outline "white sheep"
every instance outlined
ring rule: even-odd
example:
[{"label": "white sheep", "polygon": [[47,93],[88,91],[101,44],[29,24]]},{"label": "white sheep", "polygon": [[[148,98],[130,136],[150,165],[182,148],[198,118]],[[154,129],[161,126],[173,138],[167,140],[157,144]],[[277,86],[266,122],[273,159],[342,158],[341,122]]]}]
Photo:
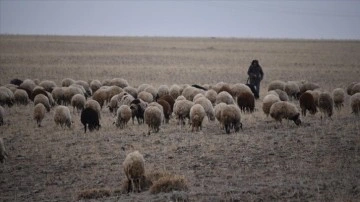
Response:
[{"label": "white sheep", "polygon": [[310,82],[306,82],[302,84],[300,84],[300,93],[303,93],[307,91],[308,90],[314,90],[320,88],[320,86],[316,83]]},{"label": "white sheep", "polygon": [[[279,97],[273,94],[269,94],[265,96],[263,100],[263,104],[262,106],[263,112],[267,115],[265,116],[269,116],[271,106],[275,103],[281,101]],[[275,92],[274,90],[273,92]]]},{"label": "white sheep", "polygon": [[360,83],[358,83],[354,85],[351,90],[351,94],[353,95],[360,92]]},{"label": "white sheep", "polygon": [[129,87],[128,81],[122,78],[112,78],[110,82],[111,86],[117,86],[123,88],[127,87],[128,85]]},{"label": "white sheep", "polygon": [[138,86],[137,91],[139,93],[143,91],[147,88],[151,86],[152,85],[146,84],[142,84]]},{"label": "white sheep", "polygon": [[165,95],[169,95],[170,91],[168,86],[166,85],[161,85],[159,86],[157,92],[158,90],[158,96],[159,98]]},{"label": "white sheep", "polygon": [[204,109],[208,118],[210,121],[214,121],[215,119],[215,114],[213,106],[210,100],[205,97],[201,97],[197,99],[194,102],[194,104],[198,104],[202,105],[202,106]]},{"label": "white sheep", "polygon": [[329,117],[331,117],[333,113],[334,103],[333,99],[330,94],[331,93],[325,92],[321,92],[319,96],[318,105],[320,112],[327,115]]},{"label": "white sheep", "polygon": [[128,180],[128,194],[132,189],[132,191],[136,192],[134,191],[140,192],[141,190],[141,181],[144,179],[145,175],[145,161],[143,156],[139,151],[135,151],[128,154],[123,162],[123,166],[124,172]]},{"label": "white sheep", "polygon": [[132,97],[137,98],[137,93],[138,95],[137,89],[131,86],[128,86],[123,89],[124,91],[125,92],[126,92],[132,96]]},{"label": "white sheep", "polygon": [[42,94],[39,94],[35,96],[34,101],[34,105],[37,105],[38,103],[42,103],[46,108],[49,113],[51,107],[50,104],[48,97]]},{"label": "white sheep", "polygon": [[178,95],[179,97],[181,93],[181,89],[179,85],[175,84],[174,84],[170,87],[169,92],[169,94],[175,99],[177,99]]},{"label": "white sheep", "polygon": [[61,83],[62,83],[62,87],[68,87],[76,82],[74,81],[76,80],[74,80],[70,78],[66,78],[64,79],[63,79]]},{"label": "white sheep", "polygon": [[300,95],[300,88],[297,82],[293,81],[287,81],[285,85],[285,89],[284,89],[288,96],[296,99],[299,99]]},{"label": "white sheep", "polygon": [[233,104],[229,104],[225,106],[224,106],[221,111],[221,114],[220,118],[221,124],[225,129],[225,130],[228,135],[231,131],[231,129],[234,129],[234,132],[238,132],[242,126],[241,120],[240,109],[237,105]]},{"label": "white sheep", "polygon": [[270,116],[277,121],[281,123],[282,121],[282,119],[286,119],[293,120],[297,126],[301,124],[300,116],[300,112],[299,111],[294,104],[291,103],[286,101],[280,101],[273,104],[270,109]]},{"label": "white sheep", "polygon": [[61,127],[66,126],[69,128],[71,127],[72,121],[72,120],[69,108],[65,106],[58,106],[55,108],[54,117],[54,121],[56,125],[60,125]]},{"label": "white sheep", "polygon": [[9,89],[5,87],[1,86],[0,89],[0,105],[4,106],[7,105],[10,107],[14,104],[15,101],[13,92]]},{"label": "white sheep", "polygon": [[335,109],[336,107],[339,111],[344,105],[345,95],[345,90],[341,88],[336,88],[332,91],[333,101],[334,99]]},{"label": "white sheep", "polygon": [[44,88],[47,92],[52,92],[53,89],[57,86],[55,82],[50,80],[44,80],[40,82],[39,85],[40,86]]},{"label": "white sheep", "polygon": [[66,87],[55,87],[51,93],[53,98],[58,105],[66,104],[65,102],[64,91],[65,93],[65,88],[68,88]]},{"label": "white sheep", "polygon": [[175,101],[173,112],[175,115],[176,119],[178,119],[178,124],[183,125],[185,124],[185,120],[186,118],[190,118],[189,116],[191,107],[195,104],[194,103],[188,100],[181,100],[183,99],[178,100],[181,96],[177,97],[179,98]]},{"label": "white sheep", "polygon": [[82,110],[83,110],[85,106],[86,100],[85,96],[84,96],[80,94],[77,94],[73,96],[71,100],[71,104],[73,108],[73,112],[75,113],[75,109],[77,109],[77,111]]},{"label": "white sheep", "polygon": [[0,126],[4,124],[5,111],[3,107],[1,105],[0,107]]},{"label": "white sheep", "polygon": [[152,86],[148,86],[144,91],[152,94],[153,98],[154,101],[157,96],[158,92],[156,88]]},{"label": "white sheep", "polygon": [[151,93],[144,91],[140,91],[142,92],[138,93],[138,98],[148,103],[150,103],[154,101],[154,97]]},{"label": "white sheep", "polygon": [[130,120],[132,116],[132,112],[129,106],[127,105],[122,105],[117,109],[116,126],[121,128],[122,129],[126,126],[129,120]]},{"label": "white sheep", "polygon": [[360,115],[360,93],[357,93],[353,94],[350,98],[350,103],[352,111],[352,113],[354,113],[356,115]]},{"label": "white sheep", "polygon": [[7,159],[8,155],[8,153],[6,151],[4,144],[3,138],[0,137],[0,162],[3,163],[4,163],[4,160]]},{"label": "white sheep", "polygon": [[357,83],[358,85],[358,82],[357,82],[354,82],[350,83],[347,87],[347,94],[351,96],[352,94],[353,96],[352,89]]},{"label": "white sheep", "polygon": [[29,97],[26,91],[22,89],[17,89],[14,93],[14,97],[15,103],[19,104],[26,105],[29,103]]},{"label": "white sheep", "polygon": [[211,89],[205,92],[205,97],[210,100],[213,105],[215,105],[217,94],[215,90]]},{"label": "white sheep", "polygon": [[221,118],[221,113],[224,108],[227,104],[226,104],[222,102],[218,104],[214,107],[215,117],[217,119],[221,126],[221,129],[223,129]]},{"label": "white sheep", "polygon": [[241,93],[246,92],[252,93],[251,88],[246,85],[241,83],[238,83],[231,85],[231,92],[232,96],[237,97],[241,94]]},{"label": "white sheep", "polygon": [[231,93],[225,92],[227,91],[223,91],[219,93],[218,93],[216,98],[216,102],[214,103],[218,104],[222,102],[226,103],[227,104],[234,104],[235,102],[233,98],[230,94]]},{"label": "white sheep", "polygon": [[100,88],[102,85],[100,81],[98,80],[92,80],[90,83],[90,87],[93,93],[95,93],[99,88],[100,90]]},{"label": "white sheep", "polygon": [[273,82],[272,80],[268,86],[268,91],[279,89],[280,90],[285,91],[285,87],[286,83],[284,81],[278,80],[274,80]]},{"label": "white sheep", "polygon": [[99,120],[100,118],[101,120],[101,107],[99,103],[95,100],[90,99],[86,101],[84,109],[85,108],[91,108],[97,112]]},{"label": "white sheep", "polygon": [[46,110],[45,106],[41,103],[39,103],[35,105],[33,113],[33,117],[36,121],[38,125],[38,127],[41,127],[42,120],[45,118]]},{"label": "white sheep", "polygon": [[149,131],[148,129],[148,134],[149,136],[151,131],[152,131],[156,133],[159,131],[161,123],[162,123],[163,112],[161,111],[159,107],[155,106],[149,106],[145,109],[144,116],[144,122],[148,125]]},{"label": "white sheep", "polygon": [[93,93],[92,99],[97,101],[99,104],[101,109],[102,107],[107,101],[109,96],[109,93],[108,89],[100,89],[102,88],[98,89],[95,93]]},{"label": "white sheep", "polygon": [[281,101],[288,101],[289,99],[289,98],[286,92],[282,90],[278,89],[273,90],[278,94]]},{"label": "white sheep", "polygon": [[201,130],[202,128],[202,124],[203,120],[206,115],[205,109],[204,109],[202,105],[198,104],[195,104],[191,107],[190,112],[190,119],[192,127],[192,132]]},{"label": "white sheep", "polygon": [[188,86],[190,87],[186,87],[183,91],[182,94],[187,100],[192,101],[197,94],[201,93],[205,93],[205,91],[201,89],[196,88],[191,86]]}]

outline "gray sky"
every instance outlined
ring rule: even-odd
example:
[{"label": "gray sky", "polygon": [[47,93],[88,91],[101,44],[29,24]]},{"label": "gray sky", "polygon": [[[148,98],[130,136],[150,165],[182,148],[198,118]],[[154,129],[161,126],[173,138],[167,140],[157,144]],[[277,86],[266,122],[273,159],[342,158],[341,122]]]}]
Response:
[{"label": "gray sky", "polygon": [[293,1],[287,0],[273,1],[117,1],[83,0],[79,1],[71,0],[66,1],[42,0],[38,1],[26,0],[19,1],[7,0],[0,0],[0,34],[33,34],[78,35],[135,36],[189,36],[222,37],[271,38],[353,39],[360,39],[360,1],[341,0],[335,1]]}]

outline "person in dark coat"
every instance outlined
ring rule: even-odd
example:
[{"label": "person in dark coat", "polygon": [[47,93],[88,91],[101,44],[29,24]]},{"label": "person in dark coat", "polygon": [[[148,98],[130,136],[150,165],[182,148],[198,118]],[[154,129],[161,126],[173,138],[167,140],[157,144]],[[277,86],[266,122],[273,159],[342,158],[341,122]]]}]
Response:
[{"label": "person in dark coat", "polygon": [[260,83],[264,76],[264,74],[262,68],[259,64],[258,60],[253,60],[248,70],[249,82],[249,84],[254,86],[256,91],[257,92],[255,97],[259,98],[260,88]]}]

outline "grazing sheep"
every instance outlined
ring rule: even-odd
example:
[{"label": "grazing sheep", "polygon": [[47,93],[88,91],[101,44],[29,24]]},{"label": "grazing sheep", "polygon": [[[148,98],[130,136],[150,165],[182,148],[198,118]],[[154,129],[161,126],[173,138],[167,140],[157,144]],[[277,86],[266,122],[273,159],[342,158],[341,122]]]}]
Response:
[{"label": "grazing sheep", "polygon": [[14,93],[14,97],[15,103],[23,105],[27,105],[29,103],[29,99],[28,95],[25,90],[19,89],[17,89]]},{"label": "grazing sheep", "polygon": [[0,108],[0,125],[1,127],[4,123],[5,111],[3,107],[1,105]]},{"label": "grazing sheep", "polygon": [[128,86],[123,89],[123,90],[129,94],[134,98],[137,98],[137,95],[138,93],[136,88],[129,86]]},{"label": "grazing sheep", "polygon": [[81,80],[79,80],[74,83],[83,87],[85,91],[85,96],[87,97],[91,96],[93,92],[92,91],[88,82]]},{"label": "grazing sheep", "polygon": [[47,96],[49,100],[49,102],[52,107],[56,105],[56,103],[51,93],[50,92],[46,92],[47,94]]},{"label": "grazing sheep", "polygon": [[44,119],[46,113],[46,109],[44,105],[41,103],[39,103],[35,105],[33,113],[33,117],[36,121],[38,125],[38,127],[41,127],[42,120]]},{"label": "grazing sheep", "polygon": [[194,102],[198,99],[202,97],[205,97],[205,95],[200,93],[196,95],[195,95],[192,101]]},{"label": "grazing sheep", "polygon": [[230,93],[228,94],[232,94],[232,90],[229,84],[228,84],[221,86],[219,90],[218,89],[218,93],[223,92],[224,91]]},{"label": "grazing sheep", "polygon": [[107,95],[106,101],[109,102],[110,100],[113,96],[121,93],[125,91],[121,88],[117,86],[111,86],[107,88],[106,87]]},{"label": "grazing sheep", "polygon": [[241,120],[240,109],[234,104],[230,104],[225,106],[224,106],[222,110],[221,111],[221,117],[220,115],[221,125],[225,127],[225,131],[228,135],[230,133],[233,128],[235,132],[238,132],[242,126]]},{"label": "grazing sheep", "polygon": [[13,92],[9,89],[5,87],[0,87],[0,104],[1,106],[5,106],[6,105],[10,107],[13,106],[13,105],[15,101]]},{"label": "grazing sheep", "polygon": [[144,91],[149,93],[153,96],[153,100],[155,100],[156,96],[157,98],[158,93],[157,89],[152,86],[147,87]]},{"label": "grazing sheep", "polygon": [[107,100],[109,95],[109,94],[107,89],[100,89],[98,90],[93,94],[92,99],[98,102],[100,106],[101,109]]},{"label": "grazing sheep", "polygon": [[118,104],[119,106],[123,105],[127,105],[130,106],[131,102],[135,99],[132,95],[125,93],[121,98]]},{"label": "grazing sheep", "polygon": [[63,79],[61,83],[62,83],[62,87],[68,87],[76,82],[74,81],[76,80],[74,80],[70,78],[66,78],[64,79]]},{"label": "grazing sheep", "polygon": [[224,91],[223,91],[219,93],[218,93],[216,98],[216,102],[214,103],[218,104],[222,102],[226,103],[227,104],[233,104],[235,103],[233,98],[228,92]]},{"label": "grazing sheep", "polygon": [[214,105],[215,105],[217,94],[215,90],[211,89],[205,92],[205,97],[210,100],[210,102]]},{"label": "grazing sheep", "polygon": [[84,126],[84,131],[86,134],[87,127],[89,128],[90,132],[94,130],[94,129],[99,130],[101,126],[99,122],[99,116],[97,111],[90,107],[86,108],[84,108],[81,113],[81,122]]},{"label": "grazing sheep", "polygon": [[10,82],[10,84],[13,84],[17,86],[19,86],[24,82],[22,80],[15,78],[16,79],[12,79]]},{"label": "grazing sheep", "polygon": [[4,144],[3,138],[0,138],[0,162],[3,163],[4,163],[5,159],[7,159],[8,155],[8,153],[6,151]]},{"label": "grazing sheep", "polygon": [[169,104],[171,108],[170,107],[171,113],[172,113],[175,101],[173,97],[170,95],[163,95],[165,96],[161,96],[158,100],[164,100],[169,103]]},{"label": "grazing sheep", "polygon": [[300,86],[300,94],[301,94],[307,91],[308,90],[314,90],[319,88],[321,87],[317,84],[312,82],[306,82]]},{"label": "grazing sheep", "polygon": [[53,98],[58,105],[63,105],[67,104],[65,102],[64,92],[66,87],[55,87],[51,93]]},{"label": "grazing sheep", "polygon": [[191,107],[190,112],[190,119],[192,127],[192,132],[201,130],[202,128],[202,124],[203,120],[206,115],[205,109],[204,109],[202,105],[198,104],[195,104]]},{"label": "grazing sheep", "polygon": [[133,123],[134,125],[134,122],[135,116],[137,120],[139,125],[143,123],[144,121],[144,112],[147,107],[147,103],[140,99],[134,99],[130,104],[130,108],[132,112],[132,117]]},{"label": "grazing sheep", "polygon": [[352,89],[354,86],[355,85],[359,82],[353,82],[349,84],[347,88],[347,94],[350,95],[354,95],[352,93]]},{"label": "grazing sheep", "polygon": [[[269,94],[265,96],[263,100],[263,104],[262,106],[263,112],[267,115],[265,116],[269,116],[271,106],[275,103],[281,101],[279,97],[277,95],[271,94]],[[274,90],[273,92],[275,92]]]},{"label": "grazing sheep", "polygon": [[144,91],[143,91],[139,93],[138,94],[138,98],[148,103],[150,103],[154,101],[154,98],[152,94],[148,92]]},{"label": "grazing sheep", "polygon": [[[215,116],[219,123],[222,125],[221,116],[222,111],[227,104],[226,104],[222,102],[222,103],[217,104],[214,108]],[[220,127],[223,128],[223,127],[224,126]]]},{"label": "grazing sheep", "polygon": [[90,87],[93,93],[95,93],[99,88],[100,90],[100,88],[102,85],[100,81],[98,80],[92,80],[90,83]]},{"label": "grazing sheep", "polygon": [[218,93],[220,93],[221,88],[223,89],[221,90],[227,89],[231,89],[230,86],[230,84],[223,82],[219,82],[215,84],[212,88],[214,90]]},{"label": "grazing sheep", "polygon": [[310,92],[307,91],[301,95],[299,99],[301,111],[303,116],[306,116],[306,111],[309,110],[310,114],[314,115],[317,111],[317,109],[314,97],[313,96]]},{"label": "grazing sheep", "polygon": [[107,107],[108,107],[110,112],[112,113],[116,113],[119,106],[118,104],[121,99],[122,98],[120,94],[116,95],[115,95],[111,98],[110,102],[109,102]]},{"label": "grazing sheep", "polygon": [[280,100],[283,101],[288,101],[289,99],[289,98],[286,92],[279,89],[275,89],[277,90],[273,90],[279,95]]},{"label": "grazing sheep", "polygon": [[128,193],[132,190],[134,191],[141,192],[141,183],[145,176],[145,161],[143,156],[139,151],[135,151],[130,153],[126,156],[126,157],[123,163],[124,172],[128,180]]},{"label": "grazing sheep", "polygon": [[327,114],[328,117],[331,117],[333,113],[333,109],[334,103],[333,99],[330,94],[331,93],[326,92],[322,92],[321,94],[320,92],[318,104],[319,104],[319,109],[323,114]]},{"label": "grazing sheep", "polygon": [[163,113],[159,107],[155,106],[149,106],[145,109],[144,116],[144,120],[146,124],[147,124],[149,129],[148,131],[148,135],[150,135],[151,130],[152,131],[156,133],[159,131],[162,120]]},{"label": "grazing sheep", "polygon": [[296,83],[298,82],[292,81],[288,81],[285,85],[285,89],[284,89],[288,96],[295,99],[299,99],[300,95],[300,89],[298,84]]},{"label": "grazing sheep", "polygon": [[296,125],[301,125],[300,114],[298,110],[295,105],[286,101],[280,101],[273,104],[270,109],[270,116],[277,121],[281,123],[283,118],[288,119],[294,121]]},{"label": "grazing sheep", "polygon": [[170,91],[168,86],[166,85],[160,85],[157,91],[158,91],[158,97],[162,97],[166,95],[170,95],[169,94]]},{"label": "grazing sheep", "polygon": [[52,92],[53,89],[57,86],[55,82],[50,80],[45,80],[41,82],[40,82],[39,86],[43,87],[42,88],[48,92]]},{"label": "grazing sheep", "polygon": [[112,80],[111,78],[110,84],[111,82],[111,86],[117,86],[121,88],[125,88],[125,87],[129,86],[128,82],[126,82],[128,81],[122,78],[113,78]]},{"label": "grazing sheep", "polygon": [[248,112],[252,113],[255,109],[255,97],[252,92],[243,92],[241,93],[240,93],[237,99],[237,103],[240,109],[244,112]]},{"label": "grazing sheep", "polygon": [[195,104],[200,104],[204,109],[208,118],[210,121],[214,121],[215,119],[215,114],[213,106],[210,100],[205,97],[201,97],[197,99],[194,103]]},{"label": "grazing sheep", "polygon": [[128,122],[132,117],[132,112],[129,106],[127,105],[122,105],[118,108],[117,113],[117,117],[115,122],[117,127],[121,128],[122,129],[126,126]]},{"label": "grazing sheep", "polygon": [[345,93],[344,89],[340,88],[337,88],[333,90],[332,94],[335,106],[335,109],[336,107],[339,111],[344,105],[345,95]]},{"label": "grazing sheep", "polygon": [[88,100],[87,100],[85,104],[85,107],[83,108],[91,108],[97,112],[99,119],[101,119],[101,109],[100,104],[95,100],[90,100],[92,99]]},{"label": "grazing sheep", "polygon": [[25,79],[21,85],[20,84],[19,89],[22,89],[25,90],[28,94],[30,98],[31,93],[36,86],[35,82],[34,81],[29,79]]},{"label": "grazing sheep", "polygon": [[356,93],[350,97],[350,103],[352,111],[352,113],[354,113],[356,115],[360,115],[360,93]]},{"label": "grazing sheep", "polygon": [[46,91],[41,87],[35,87],[33,91],[31,93],[29,98],[33,101],[35,100],[33,99],[37,96],[36,95],[42,94],[46,96],[47,98],[47,91]]},{"label": "grazing sheep", "polygon": [[169,120],[172,113],[172,110],[170,105],[167,101],[162,99],[158,99],[157,102],[159,104],[162,106],[163,110],[164,117],[165,123],[169,123]]},{"label": "grazing sheep", "polygon": [[180,86],[179,86],[175,84],[174,84],[170,87],[169,92],[170,96],[175,100],[179,95],[180,97],[181,91],[181,90]]},{"label": "grazing sheep", "polygon": [[189,116],[191,107],[195,104],[194,103],[190,101],[185,99],[186,100],[177,100],[174,105],[174,111],[173,111],[176,117],[177,120],[178,118],[178,124],[183,125],[185,125],[185,120],[186,118],[190,118]]},{"label": "grazing sheep", "polygon": [[65,106],[59,106],[55,108],[54,117],[54,121],[56,125],[60,125],[61,127],[66,126],[69,128],[71,127],[72,121],[72,120],[69,108]]},{"label": "grazing sheep", "polygon": [[231,95],[234,97],[238,97],[241,93],[245,92],[249,92],[252,93],[251,89],[247,85],[239,83],[237,83],[231,86]]},{"label": "grazing sheep", "polygon": [[77,109],[77,111],[82,110],[83,110],[85,106],[86,100],[85,96],[84,96],[80,94],[77,94],[73,96],[71,100],[71,104],[73,107],[73,111],[75,114],[75,109]]},{"label": "grazing sheep", "polygon": [[39,94],[35,96],[34,101],[34,103],[35,107],[38,103],[42,103],[46,108],[49,113],[51,107],[49,101],[48,97],[42,94]]},{"label": "grazing sheep", "polygon": [[[13,84],[7,84],[2,87],[4,87],[9,88],[7,89],[11,90],[14,94],[16,90],[21,89],[19,87]],[[25,90],[24,91],[27,93]],[[21,90],[23,90],[22,88]]]},{"label": "grazing sheep", "polygon": [[273,82],[272,80],[268,86],[268,91],[279,89],[280,90],[285,91],[285,87],[286,83],[284,81],[278,80],[274,80]]},{"label": "grazing sheep", "polygon": [[182,94],[186,99],[190,101],[194,100],[194,98],[197,94],[202,93],[204,93],[204,91],[200,89],[190,86],[188,87],[187,87],[183,90]]},{"label": "grazing sheep", "polygon": [[158,107],[160,109],[161,113],[161,120],[163,124],[164,121],[164,110],[162,106],[161,104],[160,106],[160,104],[156,102],[151,102],[153,103],[149,103],[148,106],[148,107],[153,106]]},{"label": "grazing sheep", "polygon": [[351,93],[353,95],[360,92],[360,83],[355,84],[352,88]]},{"label": "grazing sheep", "polygon": [[307,90],[309,91],[305,91],[311,94],[313,96],[316,107],[320,106],[319,105],[319,97],[321,93],[321,91],[317,90]]},{"label": "grazing sheep", "polygon": [[187,100],[184,96],[180,95],[181,96],[178,96],[176,100],[175,99],[175,103],[177,101],[183,100]]},{"label": "grazing sheep", "polygon": [[64,101],[63,101],[65,105],[67,105],[71,104],[71,100],[74,95],[79,94],[84,95],[86,98],[84,91],[85,93],[85,89],[83,87],[76,84],[73,84],[70,86],[62,89],[64,89]]}]

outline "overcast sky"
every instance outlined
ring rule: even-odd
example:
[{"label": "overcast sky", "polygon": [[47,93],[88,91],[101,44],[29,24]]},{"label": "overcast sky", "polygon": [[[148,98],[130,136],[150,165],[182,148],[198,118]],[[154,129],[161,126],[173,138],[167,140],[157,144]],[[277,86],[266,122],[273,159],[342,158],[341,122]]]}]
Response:
[{"label": "overcast sky", "polygon": [[126,36],[194,36],[217,37],[276,38],[347,39],[360,39],[360,1],[341,0],[335,1],[292,1],[288,0],[276,1],[272,0],[268,1],[115,1],[85,0],[77,1],[73,0],[61,1],[5,0],[0,0],[0,34],[7,34],[87,35]]}]

